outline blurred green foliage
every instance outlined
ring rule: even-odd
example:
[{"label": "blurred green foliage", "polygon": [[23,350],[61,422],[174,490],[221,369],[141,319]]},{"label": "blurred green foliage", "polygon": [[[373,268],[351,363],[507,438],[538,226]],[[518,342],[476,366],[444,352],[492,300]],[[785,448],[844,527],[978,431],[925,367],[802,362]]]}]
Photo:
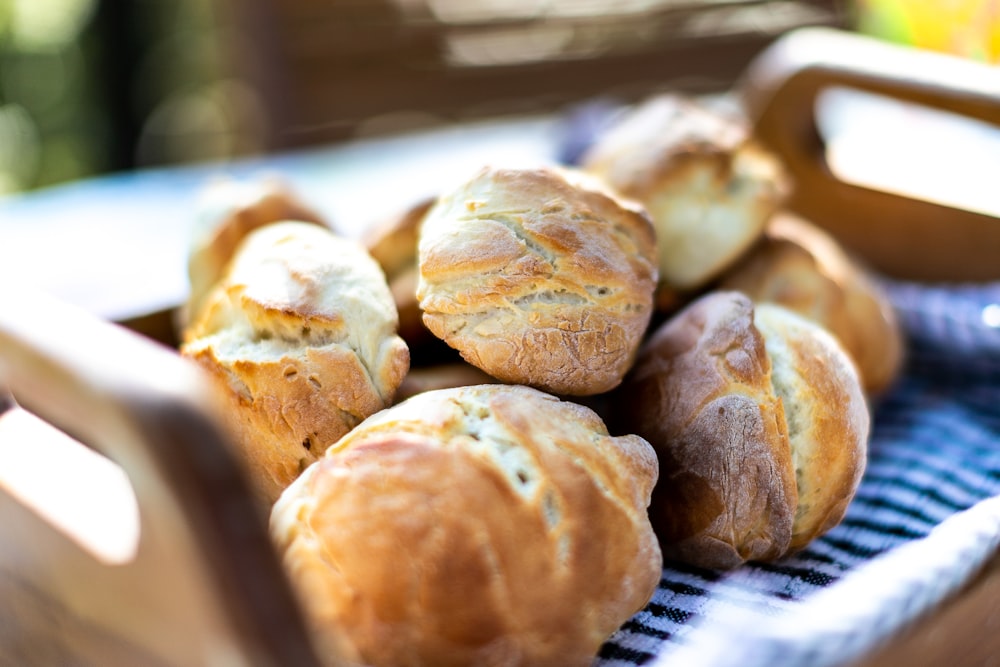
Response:
[{"label": "blurred green foliage", "polygon": [[856,0],[859,17],[858,29],[863,32],[892,41],[930,50],[948,53],[990,63],[1000,63],[1000,0]]},{"label": "blurred green foliage", "polygon": [[101,117],[87,65],[89,59],[84,33],[94,14],[96,0],[0,0],[0,193],[20,190],[75,178],[108,168],[101,157],[100,142],[108,130]]},{"label": "blurred green foliage", "polygon": [[233,157],[256,151],[262,116],[249,89],[226,75],[227,40],[213,0],[0,0],[0,193],[17,192],[123,169]]}]

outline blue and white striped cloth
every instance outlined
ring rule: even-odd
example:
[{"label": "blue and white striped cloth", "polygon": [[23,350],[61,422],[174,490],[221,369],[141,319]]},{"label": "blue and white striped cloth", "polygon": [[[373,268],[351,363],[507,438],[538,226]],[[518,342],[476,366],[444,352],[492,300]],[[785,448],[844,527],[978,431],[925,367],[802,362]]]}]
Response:
[{"label": "blue and white striped cloth", "polygon": [[[653,600],[606,643],[594,664],[603,667],[643,664],[671,665],[811,666],[844,664],[935,605],[966,582],[1000,545],[1000,500],[988,500],[1000,493],[1000,283],[949,287],[890,282],[885,285],[908,335],[908,360],[901,381],[876,405],[866,473],[843,522],[797,555],[774,564],[751,564],[726,574],[668,563]],[[851,604],[838,603],[847,594]]]}]

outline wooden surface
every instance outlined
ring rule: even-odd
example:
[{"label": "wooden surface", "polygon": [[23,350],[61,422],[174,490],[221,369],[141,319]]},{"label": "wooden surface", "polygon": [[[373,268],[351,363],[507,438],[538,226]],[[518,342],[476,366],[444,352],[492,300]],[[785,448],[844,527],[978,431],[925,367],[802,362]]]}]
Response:
[{"label": "wooden surface", "polygon": [[1000,559],[995,559],[982,575],[965,591],[939,610],[906,630],[869,656],[851,667],[937,667],[946,665],[950,667],[984,667],[997,664],[1000,659]]},{"label": "wooden surface", "polygon": [[[9,387],[18,404],[59,429],[54,431],[10,406],[0,418],[0,452],[6,465],[0,478],[0,596],[0,663],[15,665],[161,665],[179,667],[207,665],[318,665],[300,613],[266,532],[266,518],[250,498],[249,487],[219,428],[212,395],[196,367],[158,344],[30,289],[0,292],[0,385]],[[105,531],[104,549],[99,534],[57,528],[72,523],[74,505],[106,513],[89,523]],[[120,471],[82,455],[79,442],[95,448],[120,466]]]}]

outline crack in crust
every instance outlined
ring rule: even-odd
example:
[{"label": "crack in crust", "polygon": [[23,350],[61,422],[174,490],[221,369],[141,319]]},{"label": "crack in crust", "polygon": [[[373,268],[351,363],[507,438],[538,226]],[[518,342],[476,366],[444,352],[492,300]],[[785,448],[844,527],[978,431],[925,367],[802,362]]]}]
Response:
[{"label": "crack in crust", "polygon": [[[265,505],[269,505],[306,465],[318,459],[326,448],[366,417],[389,405],[409,366],[409,349],[396,333],[398,320],[391,294],[375,261],[358,245],[316,225],[284,221],[256,230],[240,245],[221,280],[185,332],[181,352],[209,370],[233,406],[227,414],[238,450],[247,462],[258,494]],[[311,447],[302,447],[307,438]]]},{"label": "crack in crust", "polygon": [[736,292],[715,292],[698,299],[656,331],[641,352],[632,373],[611,399],[618,428],[629,428],[655,446],[660,462],[660,479],[649,511],[666,556],[708,568],[732,568],[748,560],[773,560],[798,550],[839,522],[858,485],[864,465],[868,433],[868,412],[859,381],[846,354],[827,331],[779,306],[753,304],[746,295]]},{"label": "crack in crust", "polygon": [[557,169],[499,170],[486,168],[454,192],[440,198],[424,219],[419,246],[420,275],[417,293],[426,326],[470,362],[496,378],[569,395],[597,394],[617,386],[633,359],[652,313],[652,299],[657,277],[655,241],[651,221],[640,206],[616,198],[578,174]]},{"label": "crack in crust", "polygon": [[277,502],[271,516],[271,533],[315,628],[350,663],[377,665],[421,664],[425,665],[496,664],[496,646],[506,644],[512,657],[501,664],[588,665],[607,636],[647,603],[660,578],[663,563],[646,511],[656,476],[656,460],[650,445],[634,435],[611,436],[598,416],[587,408],[524,386],[479,385],[423,393],[374,415],[342,439],[300,477]]}]

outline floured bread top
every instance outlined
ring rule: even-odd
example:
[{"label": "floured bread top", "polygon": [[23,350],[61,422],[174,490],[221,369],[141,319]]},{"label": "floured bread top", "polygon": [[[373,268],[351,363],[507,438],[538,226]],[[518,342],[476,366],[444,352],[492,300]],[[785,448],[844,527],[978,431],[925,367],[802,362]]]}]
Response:
[{"label": "floured bread top", "polygon": [[790,547],[795,551],[840,522],[859,483],[865,466],[870,420],[868,408],[854,364],[843,349],[825,329],[788,309],[774,304],[757,304],[753,323],[763,335],[768,355],[772,363],[771,384],[775,394],[781,399],[794,467],[798,497]]},{"label": "floured bread top", "polygon": [[185,316],[192,317],[199,310],[206,295],[218,281],[242,240],[252,231],[268,224],[281,221],[309,222],[327,227],[327,223],[318,213],[303,203],[287,185],[277,178],[265,178],[254,181],[223,179],[211,182],[200,194],[197,205],[198,212],[193,231],[188,261],[188,272],[190,291],[188,302],[185,306]]},{"label": "floured bread top", "polygon": [[184,333],[182,353],[203,363],[228,390],[236,404],[233,419],[244,449],[272,498],[306,466],[349,429],[390,402],[408,367],[410,354],[396,332],[397,318],[394,303],[379,267],[358,244],[313,224],[287,222],[272,224],[252,232],[239,247],[221,281],[208,296],[205,307]]},{"label": "floured bread top", "polygon": [[660,276],[663,286],[687,291],[702,287],[738,258],[761,234],[768,218],[787,196],[786,177],[778,159],[752,139],[746,122],[734,115],[724,114],[680,95],[660,95],[630,110],[582,157],[582,168],[625,196],[636,199],[647,207],[656,227]]},{"label": "floured bread top", "polygon": [[713,568],[731,568],[751,560],[774,560],[802,547],[840,521],[858,485],[865,464],[869,417],[861,386],[851,361],[837,341],[818,325],[778,305],[755,305],[738,292],[713,292],[695,301],[655,332],[644,347],[632,373],[613,398],[621,426],[628,425],[655,447],[660,465],[660,480],[654,492],[650,515],[667,557]]},{"label": "floured bread top", "polygon": [[603,186],[578,173],[557,169],[513,170],[487,168],[453,191],[441,197],[424,219],[419,244],[420,273],[417,294],[428,328],[472,363],[498,379],[538,387],[555,393],[580,395],[599,393],[617,385],[631,363],[650,318],[657,275],[653,227],[642,207],[612,196]]},{"label": "floured bread top", "polygon": [[212,308],[190,328],[189,339],[204,339],[212,335],[220,354],[244,361],[263,361],[299,348],[339,345],[347,348],[357,356],[372,378],[372,385],[383,399],[391,395],[392,389],[383,382],[381,361],[392,347],[397,318],[383,275],[375,263],[356,242],[339,237],[325,229],[301,223],[283,223],[269,226],[253,233],[240,250],[222,281]]}]

